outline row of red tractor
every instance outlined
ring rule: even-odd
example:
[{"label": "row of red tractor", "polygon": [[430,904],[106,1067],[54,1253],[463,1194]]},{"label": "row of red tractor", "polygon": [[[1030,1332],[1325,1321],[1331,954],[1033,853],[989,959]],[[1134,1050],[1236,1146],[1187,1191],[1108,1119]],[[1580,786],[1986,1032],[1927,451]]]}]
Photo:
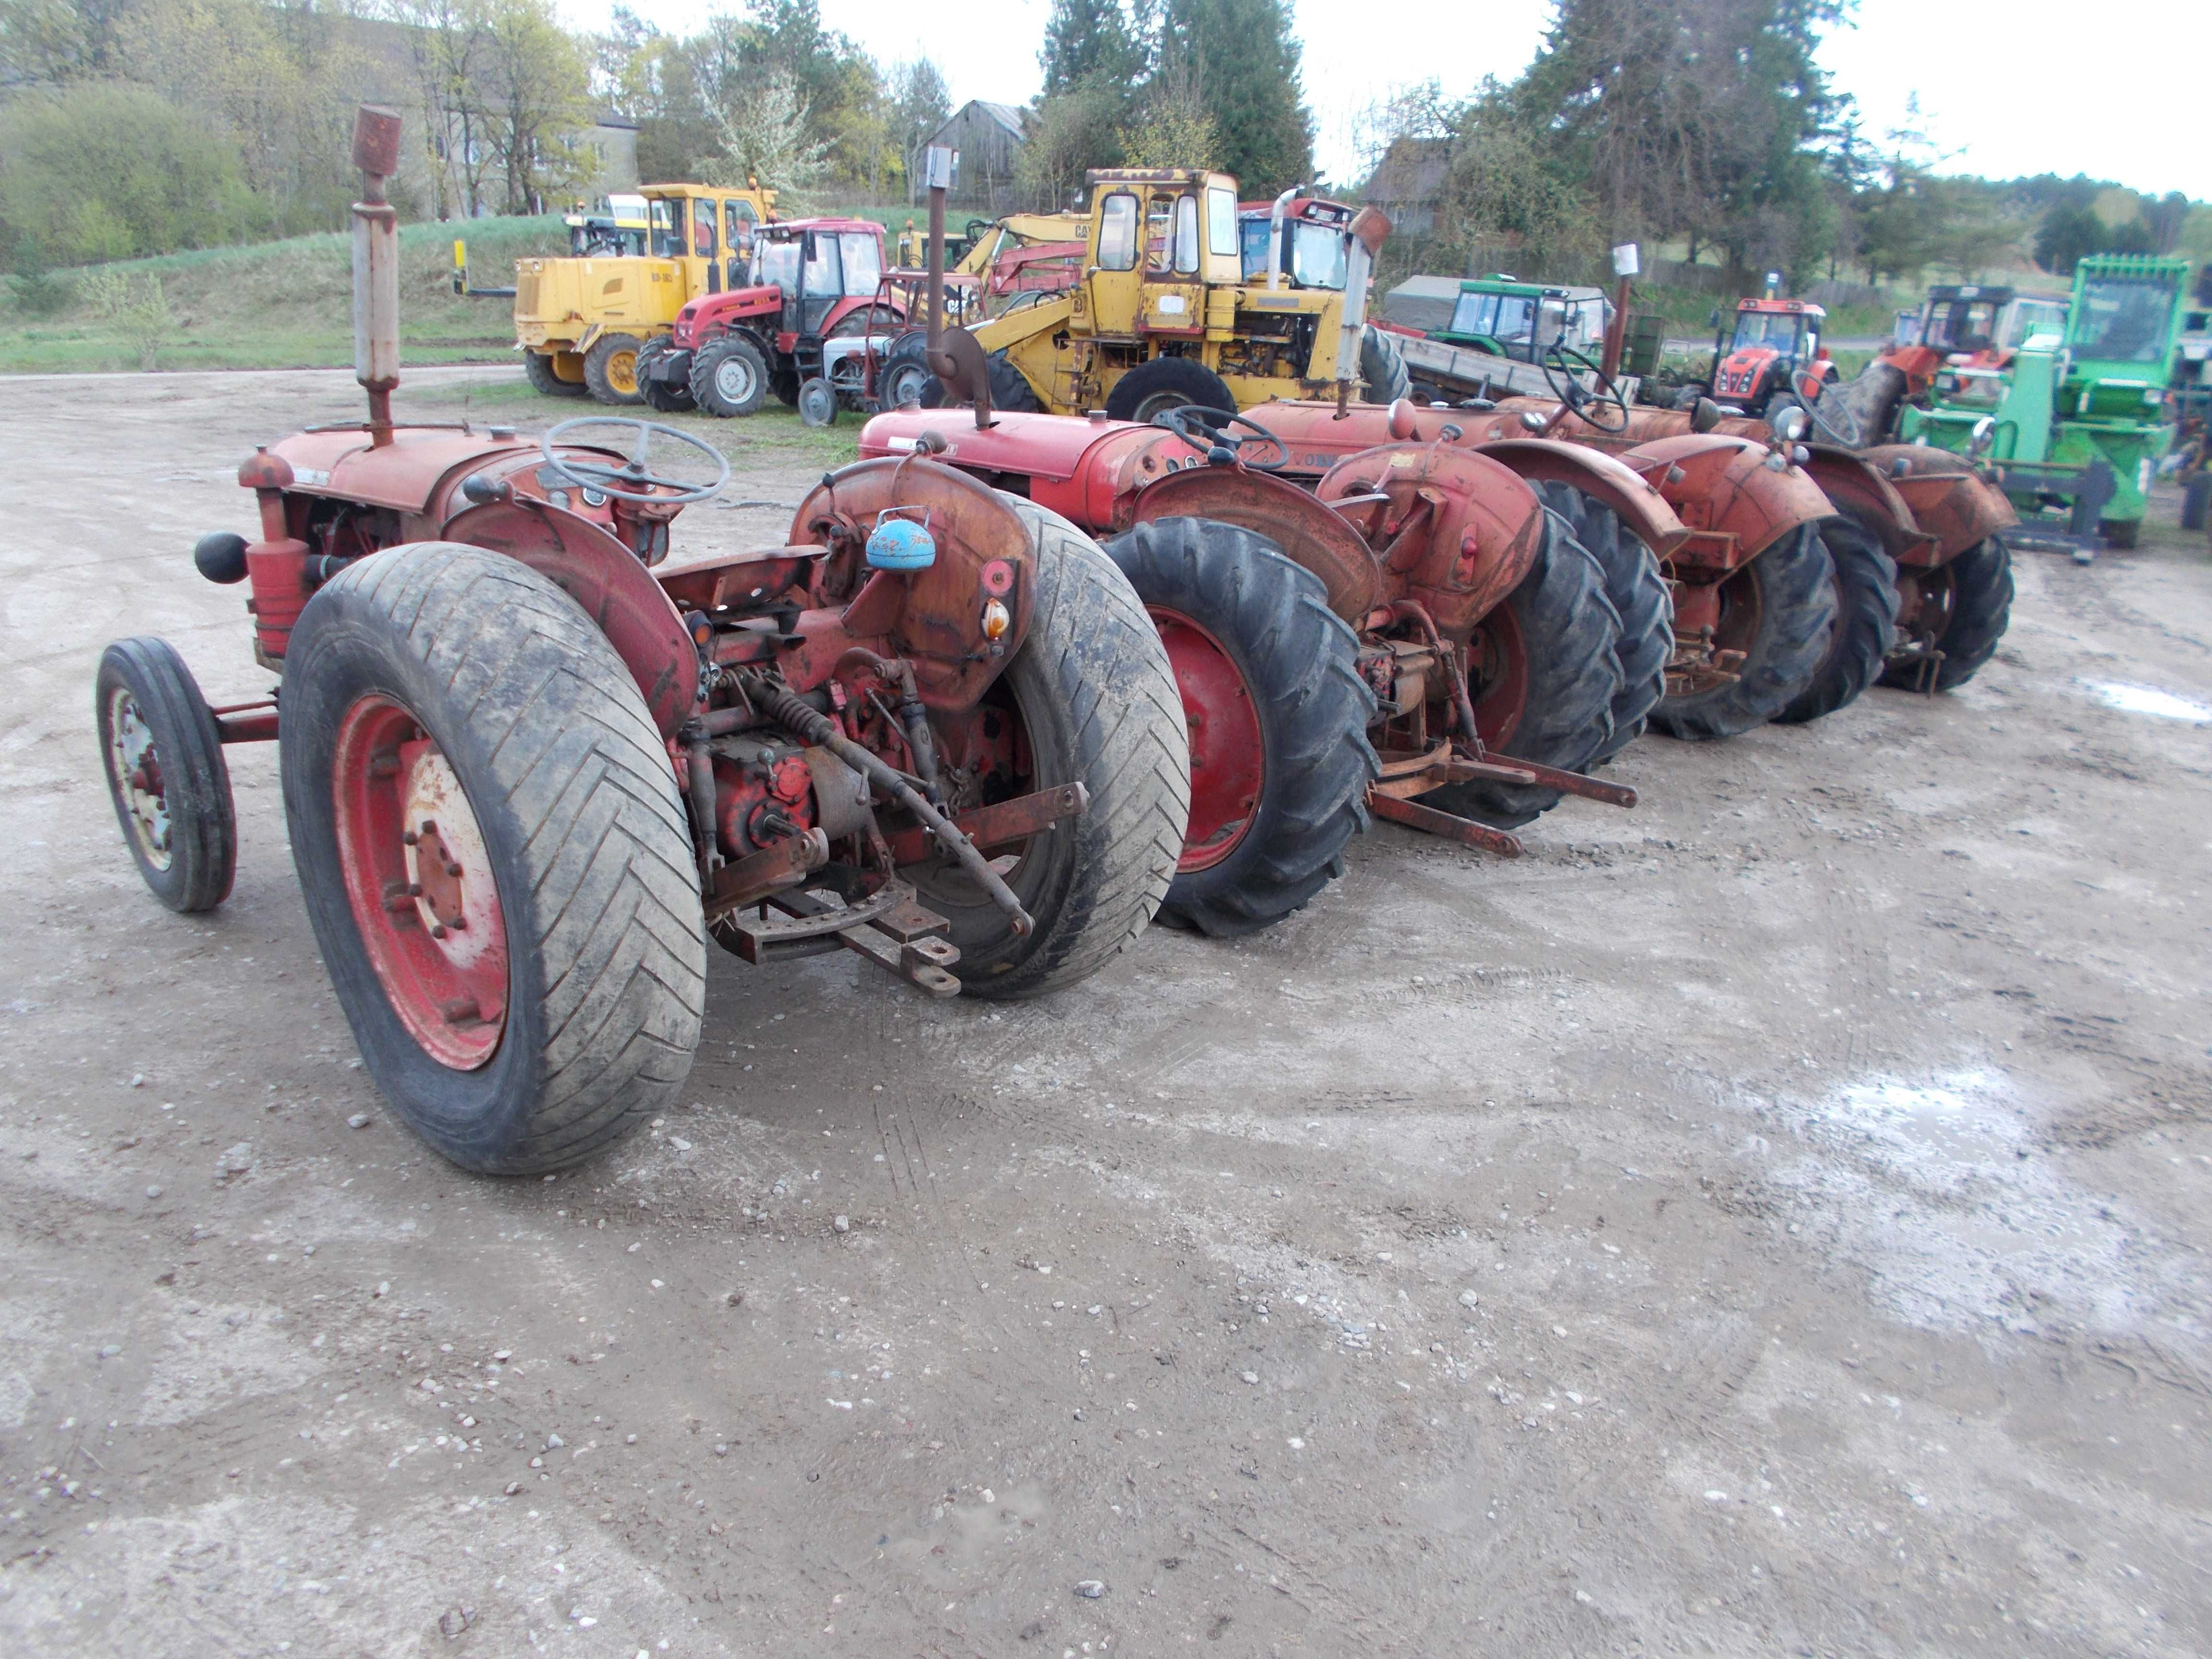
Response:
[{"label": "row of red tractor", "polygon": [[[149,885],[180,912],[221,903],[236,865],[227,749],[276,738],[294,861],[319,946],[371,1076],[410,1125],[448,1158],[480,1171],[550,1170],[589,1156],[672,1101],[700,1040],[708,938],[753,963],[850,951],[933,995],[1036,996],[1080,982],[1160,916],[1220,935],[1260,929],[1322,896],[1349,839],[1377,817],[1512,854],[1513,831],[1569,793],[1626,807],[1635,793],[1601,771],[1647,725],[1692,738],[1831,714],[1875,682],[1938,691],[1969,678],[1995,650],[2010,599],[2003,498],[1942,451],[1828,452],[1789,429],[1591,398],[1449,410],[1294,401],[1239,414],[1186,407],[1153,424],[946,408],[885,412],[863,431],[860,460],[822,477],[776,546],[696,558],[673,551],[674,521],[728,478],[720,454],[672,427],[595,416],[544,434],[396,422],[396,237],[381,185],[397,163],[398,118],[365,110],[355,148],[369,187],[356,211],[366,422],[299,433],[254,453],[240,472],[259,507],[255,534],[211,533],[194,550],[204,575],[248,587],[256,660],[280,678],[269,697],[210,708],[175,650],[144,636],[111,647],[98,675],[97,723],[119,824]],[[981,369],[946,337],[930,362],[954,394]]]}]

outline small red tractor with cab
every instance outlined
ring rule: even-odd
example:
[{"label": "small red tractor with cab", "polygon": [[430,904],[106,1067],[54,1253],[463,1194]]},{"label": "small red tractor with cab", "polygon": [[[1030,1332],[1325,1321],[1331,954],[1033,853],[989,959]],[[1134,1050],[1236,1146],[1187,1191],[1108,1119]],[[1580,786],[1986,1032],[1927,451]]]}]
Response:
[{"label": "small red tractor with cab", "polygon": [[[239,475],[258,501],[258,535],[210,534],[194,550],[204,575],[249,588],[255,659],[281,679],[266,698],[211,709],[173,647],[142,636],[108,647],[95,684],[98,737],[121,831],[149,888],[174,910],[208,910],[229,892],[237,842],[225,748],[275,739],[294,865],[323,960],[372,1079],[422,1138],[464,1168],[518,1174],[582,1160],[667,1103],[684,1084],[702,1028],[708,937],[755,963],[848,949],[934,995],[1033,996],[1083,978],[1146,926],[1172,877],[1189,800],[1185,740],[1165,651],[1126,580],[1091,541],[1055,516],[921,454],[846,466],[806,495],[783,545],[688,560],[671,556],[672,522],[728,477],[720,456],[671,428],[613,417],[564,422],[535,441],[502,428],[397,423],[397,227],[383,185],[398,164],[401,118],[364,107],[353,148],[368,188],[356,210],[356,370],[370,397],[367,422],[308,429],[253,452]],[[653,443],[690,445],[714,469],[704,480],[653,459]]]},{"label": "small red tractor with cab", "polygon": [[899,301],[878,299],[884,266],[882,226],[869,221],[820,217],[762,226],[754,235],[750,279],[744,287],[691,299],[678,313],[671,335],[649,345],[639,358],[639,381],[647,403],[665,413],[693,409],[729,418],[752,414],[770,392],[817,426],[833,422],[839,407],[862,407],[862,364],[872,343],[878,354],[904,324]]},{"label": "small red tractor with cab", "polygon": [[[1727,411],[1761,419],[1778,397],[1808,403],[1818,396],[1817,387],[1836,379],[1838,371],[1820,338],[1826,309],[1811,302],[1769,297],[1741,299],[1733,317],[1733,334],[1717,333],[1710,385],[1686,386],[1680,394],[1682,407],[1693,406],[1696,397],[1706,396]],[[1722,315],[1716,310],[1712,321],[1717,330]]]}]

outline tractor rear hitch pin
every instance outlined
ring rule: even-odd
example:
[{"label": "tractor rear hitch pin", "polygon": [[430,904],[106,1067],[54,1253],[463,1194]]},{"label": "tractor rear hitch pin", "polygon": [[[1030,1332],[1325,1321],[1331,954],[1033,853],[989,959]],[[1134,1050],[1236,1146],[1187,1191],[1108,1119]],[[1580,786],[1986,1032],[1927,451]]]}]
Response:
[{"label": "tractor rear hitch pin", "polygon": [[930,830],[940,847],[950,852],[1007,917],[1017,936],[1028,936],[1036,925],[1016,896],[969,838],[897,772],[868,750],[846,738],[834,723],[787,688],[750,671],[740,675],[743,688],[750,701],[811,743],[826,748],[877,786],[890,793]]}]

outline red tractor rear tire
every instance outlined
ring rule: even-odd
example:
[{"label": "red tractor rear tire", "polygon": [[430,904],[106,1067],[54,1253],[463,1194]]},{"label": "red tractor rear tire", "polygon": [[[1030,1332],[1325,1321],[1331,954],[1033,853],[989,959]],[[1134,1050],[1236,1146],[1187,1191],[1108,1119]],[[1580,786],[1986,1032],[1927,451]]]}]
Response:
[{"label": "red tractor rear tire", "polygon": [[1776,718],[1779,723],[1803,723],[1823,717],[1849,704],[1879,678],[1897,640],[1899,598],[1895,562],[1869,529],[1849,517],[1840,516],[1821,522],[1819,534],[1831,558],[1838,615],[1828,647],[1808,686]]},{"label": "red tractor rear tire", "polygon": [[[1621,621],[1607,592],[1604,572],[1565,520],[1547,509],[1545,536],[1531,568],[1512,593],[1478,628],[1469,653],[1475,718],[1486,745],[1502,758],[1520,758],[1571,771],[1585,771],[1612,750],[1613,707],[1621,690],[1621,675],[1617,648]],[[1530,822],[1559,801],[1559,792],[1540,787],[1473,782],[1444,786],[1419,798],[1425,804],[1509,830]]]},{"label": "red tractor rear tire", "polygon": [[[1951,583],[1950,615],[1935,644],[1943,654],[1935,671],[1933,690],[1947,691],[1967,682],[1993,655],[2008,625],[2014,586],[2008,548],[2000,538],[1992,536],[1966,550],[1931,575]],[[1928,689],[1924,661],[1908,658],[1888,666],[1881,678],[1884,686],[1915,690]],[[1932,577],[1921,576],[1923,590]]]},{"label": "red tractor rear tire", "polygon": [[1381,769],[1367,733],[1376,699],[1357,672],[1357,635],[1329,607],[1325,586],[1258,533],[1220,521],[1176,517],[1140,524],[1105,545],[1158,626],[1176,672],[1192,750],[1192,807],[1175,879],[1162,915],[1216,937],[1255,933],[1301,908],[1343,869],[1343,848],[1368,822],[1364,793]]},{"label": "red tractor rear tire", "polygon": [[690,836],[665,745],[629,674],[605,636],[565,592],[518,561],[472,546],[428,542],[381,552],[342,572],[315,593],[293,630],[286,667],[281,765],[287,823],[303,897],[334,988],[372,1079],[415,1132],[454,1164],[478,1172],[521,1174],[554,1170],[590,1157],[668,1104],[690,1071],[704,1004],[705,935]]},{"label": "red tractor rear tire", "polygon": [[1722,586],[1721,648],[1743,651],[1734,684],[1663,699],[1651,716],[1651,726],[1678,739],[1699,740],[1732,737],[1777,719],[1809,685],[1826,654],[1836,617],[1836,593],[1831,561],[1814,523],[1785,534],[1728,576]]},{"label": "red tractor rear tire", "polygon": [[189,670],[173,647],[159,638],[135,637],[112,643],[103,654],[95,681],[95,715],[106,773],[123,836],[149,888],[168,908],[186,914],[213,909],[229,895],[236,866],[235,808],[216,723]]},{"label": "red tractor rear tire", "polygon": [[990,694],[984,713],[1011,713],[1026,742],[1033,790],[1082,783],[1090,795],[1087,811],[1029,840],[1000,872],[1036,924],[1026,937],[1012,934],[1003,914],[957,864],[904,867],[924,905],[949,920],[964,994],[997,1000],[1034,997],[1073,983],[1095,971],[1149,925],[1173,878],[1190,802],[1187,743],[1173,675],[1158,637],[1127,581],[1090,537],[1064,519],[1018,497],[1004,497],[1029,530],[1036,555],[1034,606],[1024,640]]}]

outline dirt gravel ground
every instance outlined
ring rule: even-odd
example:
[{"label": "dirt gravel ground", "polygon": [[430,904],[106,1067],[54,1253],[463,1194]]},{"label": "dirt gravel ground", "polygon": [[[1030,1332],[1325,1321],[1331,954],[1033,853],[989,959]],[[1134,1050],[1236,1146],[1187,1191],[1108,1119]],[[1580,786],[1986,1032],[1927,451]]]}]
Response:
[{"label": "dirt gravel ground", "polygon": [[[1080,991],[1026,1006],[931,1004],[846,957],[770,973],[720,958],[687,1105],[601,1162],[553,1182],[471,1179],[411,1140],[368,1086],[316,957],[286,854],[272,750],[232,751],[243,845],[235,896],[203,920],[159,909],[121,851],[91,738],[90,679],[104,642],[140,630],[173,638],[213,694],[258,691],[238,596],[192,574],[192,538],[252,521],[233,470],[249,443],[358,407],[343,374],[0,382],[8,538],[0,810],[12,871],[0,895],[0,1644],[13,1653],[1157,1655],[2188,1655],[2212,1650],[2208,1460],[2208,742],[2212,740],[2212,562],[2172,529],[2090,568],[2027,554],[2008,643],[1969,688],[1936,700],[1881,690],[1822,724],[1698,748],[1645,738],[1623,757],[1638,809],[1561,808],[1510,866],[1383,826],[1355,844],[1346,878],[1284,927],[1234,946],[1157,930]],[[678,527],[685,543],[780,536],[776,514],[705,510]],[[740,479],[746,494],[795,495],[820,463],[798,457]]]}]

